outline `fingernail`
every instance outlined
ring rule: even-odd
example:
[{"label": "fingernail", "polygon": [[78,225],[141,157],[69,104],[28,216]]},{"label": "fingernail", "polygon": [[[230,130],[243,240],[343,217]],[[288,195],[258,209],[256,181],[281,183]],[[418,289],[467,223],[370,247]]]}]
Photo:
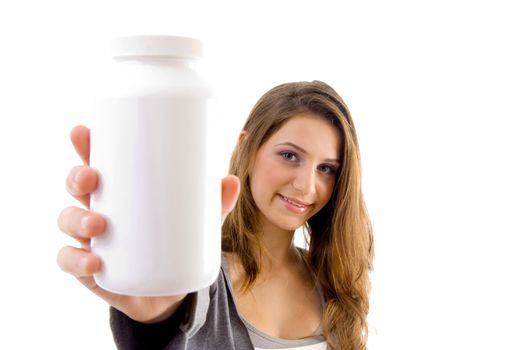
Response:
[{"label": "fingernail", "polygon": [[80,270],[85,271],[87,270],[88,265],[89,261],[87,257],[81,257],[78,262],[78,266]]},{"label": "fingernail", "polygon": [[78,191],[79,190],[78,185],[78,184],[80,180],[80,172],[81,174],[80,168],[76,173],[73,180],[73,185],[74,189]]},{"label": "fingernail", "polygon": [[87,236],[88,234],[88,226],[89,216],[85,216],[81,219],[80,224],[80,232],[83,236]]}]

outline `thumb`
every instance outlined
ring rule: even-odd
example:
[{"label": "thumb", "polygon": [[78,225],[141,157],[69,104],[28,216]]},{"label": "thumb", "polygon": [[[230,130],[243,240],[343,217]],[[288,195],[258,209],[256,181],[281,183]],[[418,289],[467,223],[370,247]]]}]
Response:
[{"label": "thumb", "polygon": [[240,192],[240,181],[235,175],[229,175],[222,179],[222,211],[221,222],[223,223],[226,217],[234,208]]}]

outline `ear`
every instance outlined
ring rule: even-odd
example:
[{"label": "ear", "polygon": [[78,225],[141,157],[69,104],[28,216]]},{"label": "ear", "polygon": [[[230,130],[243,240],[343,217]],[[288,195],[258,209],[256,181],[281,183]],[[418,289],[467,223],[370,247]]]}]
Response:
[{"label": "ear", "polygon": [[238,142],[237,143],[238,146],[242,144],[243,143],[245,139],[248,134],[247,131],[243,130],[240,134],[238,138]]}]

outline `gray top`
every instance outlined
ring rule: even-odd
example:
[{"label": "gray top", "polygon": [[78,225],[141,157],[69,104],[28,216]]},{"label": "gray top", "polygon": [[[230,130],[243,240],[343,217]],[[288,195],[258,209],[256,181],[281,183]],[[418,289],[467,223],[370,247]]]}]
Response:
[{"label": "gray top", "polygon": [[318,336],[297,340],[286,340],[269,336],[242,320],[236,309],[232,286],[230,281],[226,259],[222,257],[221,270],[217,279],[211,286],[187,295],[184,302],[174,315],[162,322],[154,324],[144,324],[133,320],[114,308],[110,308],[110,324],[117,349],[137,349],[210,350],[214,349],[229,350],[239,350],[259,348],[271,349],[278,348],[296,348],[300,349],[305,345],[323,342],[323,337]]}]

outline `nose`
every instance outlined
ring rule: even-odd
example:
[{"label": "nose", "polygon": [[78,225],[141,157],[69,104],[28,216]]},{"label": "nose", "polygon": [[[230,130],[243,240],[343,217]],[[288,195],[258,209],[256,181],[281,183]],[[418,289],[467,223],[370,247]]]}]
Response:
[{"label": "nose", "polygon": [[293,180],[292,185],[295,190],[305,196],[309,195],[315,192],[316,170],[309,167],[303,167],[298,169]]}]

